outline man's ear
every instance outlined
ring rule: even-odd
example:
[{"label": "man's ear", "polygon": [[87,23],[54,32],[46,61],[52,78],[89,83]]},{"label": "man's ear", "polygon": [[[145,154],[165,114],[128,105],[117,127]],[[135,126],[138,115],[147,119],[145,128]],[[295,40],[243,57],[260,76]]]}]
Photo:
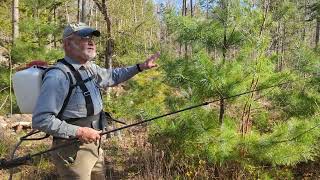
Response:
[{"label": "man's ear", "polygon": [[67,49],[70,45],[70,41],[69,43],[68,39],[64,39],[63,42],[63,49]]}]

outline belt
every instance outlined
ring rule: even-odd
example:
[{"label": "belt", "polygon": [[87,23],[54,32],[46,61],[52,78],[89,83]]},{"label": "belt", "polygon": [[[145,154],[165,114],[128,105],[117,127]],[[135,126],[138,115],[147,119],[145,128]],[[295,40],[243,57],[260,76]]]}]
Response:
[{"label": "belt", "polygon": [[72,118],[64,120],[67,122],[67,123],[83,127],[92,127],[92,122],[99,121],[100,119],[100,112],[99,114],[91,116],[79,118]]},{"label": "belt", "polygon": [[[73,118],[63,120],[70,124],[75,125],[82,127],[87,127],[92,128],[97,130],[101,130],[103,128],[99,126],[101,125],[100,120],[101,113],[99,113],[99,114],[91,116],[79,118]],[[53,137],[54,141],[56,139],[63,139],[68,140],[68,138],[57,137]]]}]

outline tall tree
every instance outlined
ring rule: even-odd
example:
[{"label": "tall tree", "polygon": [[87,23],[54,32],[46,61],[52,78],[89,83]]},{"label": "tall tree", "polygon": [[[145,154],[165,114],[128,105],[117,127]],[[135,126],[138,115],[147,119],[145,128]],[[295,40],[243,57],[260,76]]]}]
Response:
[{"label": "tall tree", "polygon": [[190,14],[192,18],[194,14],[193,9],[194,11],[193,6],[193,0],[190,0]]},{"label": "tall tree", "polygon": [[81,7],[81,22],[83,22],[87,24],[88,24],[88,20],[89,8],[89,4],[90,4],[88,0],[82,0]]},{"label": "tall tree", "polygon": [[94,0],[95,3],[98,8],[103,15],[107,26],[107,31],[106,38],[107,38],[105,50],[105,67],[108,68],[112,68],[112,59],[114,44],[114,40],[111,33],[112,32],[111,27],[112,29],[111,23],[111,19],[109,13],[107,3],[109,2],[106,0]]},{"label": "tall tree", "polygon": [[78,0],[77,3],[78,6],[77,11],[77,22],[79,23],[81,20],[81,8],[82,0]]},{"label": "tall tree", "polygon": [[15,41],[15,39],[19,37],[19,0],[13,0],[12,3],[12,43],[16,42]]},{"label": "tall tree", "polygon": [[182,16],[186,16],[187,12],[187,1],[185,0],[183,0],[182,9]]}]

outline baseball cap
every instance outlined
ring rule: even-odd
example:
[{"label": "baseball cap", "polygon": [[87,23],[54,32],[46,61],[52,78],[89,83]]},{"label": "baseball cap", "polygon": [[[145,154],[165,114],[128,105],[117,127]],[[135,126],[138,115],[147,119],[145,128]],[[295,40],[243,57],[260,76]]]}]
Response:
[{"label": "baseball cap", "polygon": [[74,33],[78,35],[78,36],[85,37],[91,35],[95,35],[93,36],[99,37],[101,32],[88,26],[84,23],[80,22],[81,23],[76,23],[68,24],[65,28],[63,34],[63,39],[67,38],[69,36]]}]

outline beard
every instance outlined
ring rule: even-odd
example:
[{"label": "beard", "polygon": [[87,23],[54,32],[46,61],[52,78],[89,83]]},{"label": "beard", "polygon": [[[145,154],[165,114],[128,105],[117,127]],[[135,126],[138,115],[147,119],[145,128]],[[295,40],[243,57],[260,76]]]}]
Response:
[{"label": "beard", "polygon": [[82,58],[88,60],[86,61],[90,61],[93,60],[96,56],[96,51],[92,49],[82,49],[79,45],[72,41],[71,42],[71,46],[72,46],[71,48],[79,53]]}]

